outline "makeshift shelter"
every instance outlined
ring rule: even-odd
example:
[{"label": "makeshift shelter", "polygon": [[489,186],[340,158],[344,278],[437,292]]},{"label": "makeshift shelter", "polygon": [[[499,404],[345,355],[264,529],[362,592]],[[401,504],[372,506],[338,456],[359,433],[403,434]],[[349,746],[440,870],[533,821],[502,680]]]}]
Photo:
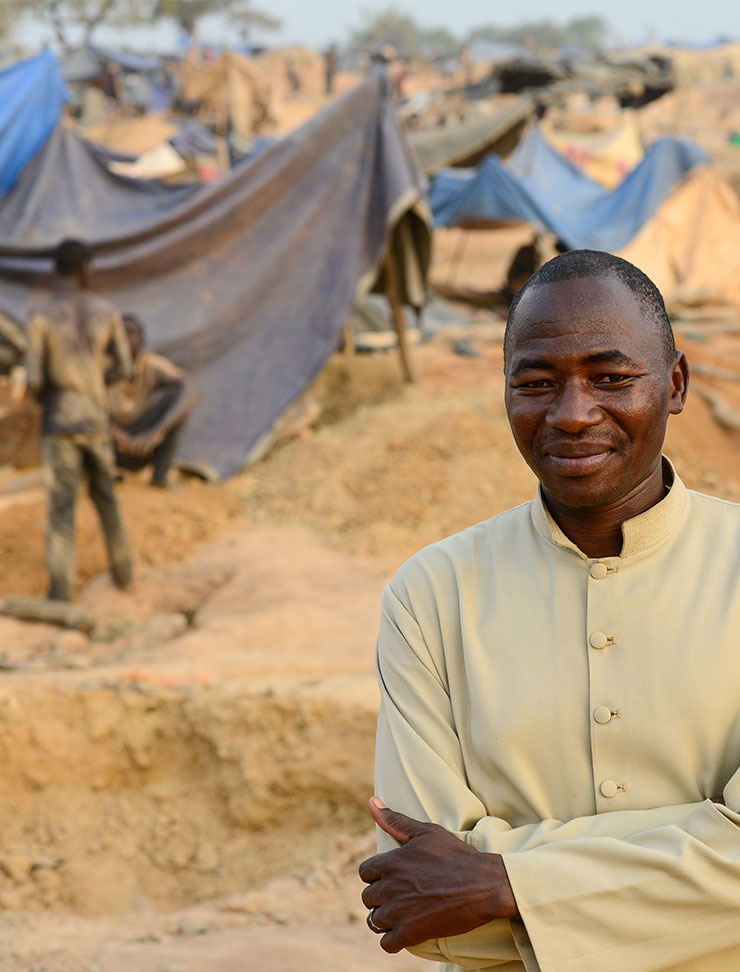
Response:
[{"label": "makeshift shelter", "polygon": [[0,309],[23,320],[42,286],[51,284],[50,248],[64,236],[76,235],[91,244],[95,253],[94,288],[124,309],[138,313],[148,326],[151,345],[191,373],[202,395],[181,442],[180,456],[225,477],[241,469],[252,448],[288,406],[313,381],[339,342],[347,313],[357,295],[368,290],[384,275],[397,298],[418,307],[423,303],[430,246],[429,218],[417,172],[395,118],[384,73],[374,71],[361,85],[333,103],[309,123],[208,187],[172,186],[123,178],[110,172],[93,150],[70,132],[59,128],[44,152],[25,170],[14,191],[0,205]]},{"label": "makeshift shelter", "polygon": [[546,118],[540,124],[542,133],[558,152],[581,169],[593,180],[610,189],[616,188],[634,170],[644,157],[644,151],[636,114],[632,109],[622,112],[619,124],[610,130],[582,132],[554,125]]},{"label": "makeshift shelter", "polygon": [[171,99],[170,85],[165,70],[164,58],[143,55],[131,52],[87,44],[68,52],[61,61],[61,71],[66,81],[75,88],[91,85],[111,88],[119,104],[126,109],[144,111],[161,111],[169,106]]},{"label": "makeshift shelter", "polygon": [[[22,268],[31,272],[33,279],[43,286],[43,271],[50,269],[39,262],[58,241],[65,237],[77,237],[94,244],[142,232],[145,228],[154,227],[199,190],[198,186],[173,187],[160,183],[123,178],[110,173],[100,151],[60,123],[44,148],[23,171],[13,191],[0,201],[0,273],[6,264],[6,258],[16,254],[25,256]],[[12,276],[0,285],[0,304],[15,292]]]},{"label": "makeshift shelter", "polygon": [[236,52],[227,52],[216,60],[186,60],[180,67],[182,86],[180,96],[183,102],[193,106],[208,121],[219,126],[225,131],[228,124],[238,135],[247,136],[258,133],[269,117],[270,90],[259,69],[251,60]]},{"label": "makeshift shelter", "polygon": [[693,138],[708,152],[725,176],[735,187],[740,195],[740,149],[737,143],[737,135],[740,131],[740,81],[737,77],[700,86],[684,87],[673,92],[664,99],[648,106],[639,112],[640,126],[644,137],[654,138],[667,133]]},{"label": "makeshift shelter", "polygon": [[642,269],[667,297],[689,291],[715,293],[740,307],[740,199],[713,165],[694,170],[663,203],[654,216],[619,254]]},{"label": "makeshift shelter", "polygon": [[319,52],[302,46],[294,46],[260,53],[254,57],[253,62],[275,98],[282,101],[295,95],[289,80],[290,73],[294,73],[300,84],[298,94],[312,98],[320,97],[324,94],[325,84],[325,60]]},{"label": "makeshift shelter", "polygon": [[66,89],[55,58],[51,52],[44,52],[36,57],[15,64],[0,72],[0,197],[11,189],[20,173],[46,142],[59,120],[66,98]]},{"label": "makeshift shelter", "polygon": [[94,80],[100,76],[106,63],[113,64],[126,71],[148,75],[155,75],[163,69],[163,59],[110,48],[104,48],[88,44],[70,51],[62,59],[61,70],[65,80],[71,83],[80,83]]},{"label": "makeshift shelter", "polygon": [[489,224],[499,222],[528,222],[559,237],[570,248],[589,248],[615,251],[626,245],[657,210],[673,188],[693,167],[710,161],[705,152],[687,139],[662,138],[651,146],[640,165],[615,189],[610,191],[594,181],[551,146],[535,127],[529,132],[506,163],[492,154],[474,171],[445,170],[433,182],[429,197],[437,226]]},{"label": "makeshift shelter", "polygon": [[61,70],[65,81],[71,84],[80,84],[96,80],[100,76],[102,69],[101,61],[98,55],[88,44],[69,51],[65,54],[61,62]]},{"label": "makeshift shelter", "polygon": [[477,113],[472,117],[456,125],[411,132],[408,138],[419,166],[424,173],[431,176],[449,166],[469,166],[477,163],[489,153],[495,151],[507,140],[512,141],[508,147],[512,148],[523,127],[534,116],[535,104],[531,98],[522,96],[492,111]]},{"label": "makeshift shelter", "polygon": [[669,58],[673,64],[678,83],[687,86],[701,86],[732,77],[740,77],[740,43],[734,42],[727,43],[719,42],[691,47],[684,45],[670,45],[649,48],[649,53]]},{"label": "makeshift shelter", "polygon": [[151,113],[141,117],[131,117],[115,116],[97,125],[86,125],[83,130],[87,139],[104,147],[116,156],[126,155],[128,162],[178,134],[178,126],[171,121],[165,113]]}]

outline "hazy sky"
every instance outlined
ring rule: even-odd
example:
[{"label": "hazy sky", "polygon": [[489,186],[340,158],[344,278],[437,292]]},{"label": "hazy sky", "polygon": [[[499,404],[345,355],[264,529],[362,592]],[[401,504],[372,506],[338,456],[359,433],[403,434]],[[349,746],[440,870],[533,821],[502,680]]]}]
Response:
[{"label": "hazy sky", "polygon": [[[569,0],[559,0],[557,6],[550,0],[525,0],[504,4],[481,0],[404,0],[394,5],[386,0],[254,0],[255,7],[271,13],[283,21],[283,28],[278,32],[255,34],[253,38],[271,45],[298,42],[313,46],[323,46],[331,40],[343,41],[351,31],[363,23],[363,12],[382,10],[391,6],[409,13],[419,22],[429,26],[444,26],[459,34],[465,34],[471,27],[487,23],[514,25],[528,19],[549,18],[561,23],[576,16],[595,13],[601,15],[611,26],[614,37],[629,42],[644,40],[650,31],[655,31],[659,38],[698,42],[711,40],[720,35],[740,37],[740,0]],[[116,31],[101,30],[96,36],[101,43],[116,43],[139,47],[173,47],[177,32],[161,23],[156,30]],[[217,17],[203,21],[202,36],[203,41],[228,42],[231,38]],[[30,27],[23,31],[23,39],[34,44],[44,39],[44,32]]]},{"label": "hazy sky", "polygon": [[[421,23],[445,26],[460,34],[482,23],[517,24],[527,19],[548,18],[561,22],[580,15],[595,13],[601,15],[618,35],[629,41],[643,39],[649,29],[654,28],[660,37],[696,41],[714,39],[718,34],[740,36],[740,2],[736,0],[617,0],[561,0],[555,5],[551,0],[521,0],[515,3],[494,3],[481,0],[401,0],[395,7],[411,14]],[[285,23],[280,35],[280,41],[302,40],[310,44],[321,44],[333,37],[340,41],[349,29],[361,23],[363,11],[386,9],[390,3],[362,0],[256,0],[254,5],[267,9]]]}]

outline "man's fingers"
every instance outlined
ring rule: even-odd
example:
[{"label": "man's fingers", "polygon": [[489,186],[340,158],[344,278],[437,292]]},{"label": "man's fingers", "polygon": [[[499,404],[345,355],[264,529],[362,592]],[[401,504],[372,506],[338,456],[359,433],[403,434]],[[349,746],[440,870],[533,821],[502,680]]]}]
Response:
[{"label": "man's fingers", "polygon": [[385,832],[402,844],[406,843],[414,837],[427,832],[430,826],[435,826],[428,823],[416,820],[401,813],[388,808],[376,797],[372,797],[369,802],[370,813],[378,826]]},{"label": "man's fingers", "polygon": [[363,890],[361,895],[363,904],[367,909],[381,905],[381,898],[377,886],[378,882],[376,881],[367,885]]},{"label": "man's fingers", "polygon": [[361,880],[368,884],[379,879],[381,877],[379,866],[381,860],[385,855],[379,854],[365,860],[359,865],[358,872]]},{"label": "man's fingers", "polygon": [[380,940],[380,945],[387,953],[394,954],[400,952],[404,947],[399,933],[394,928],[387,931]]}]

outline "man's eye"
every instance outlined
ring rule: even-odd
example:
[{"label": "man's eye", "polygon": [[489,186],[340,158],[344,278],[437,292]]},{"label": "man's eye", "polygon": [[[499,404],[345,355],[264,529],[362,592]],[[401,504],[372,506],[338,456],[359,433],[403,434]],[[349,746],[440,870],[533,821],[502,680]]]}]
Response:
[{"label": "man's eye", "polygon": [[632,376],[623,374],[609,374],[601,376],[598,380],[599,383],[610,384],[617,384],[629,382]]},{"label": "man's eye", "polygon": [[547,379],[537,379],[521,383],[516,387],[527,389],[537,389],[548,388],[551,386],[551,382]]}]

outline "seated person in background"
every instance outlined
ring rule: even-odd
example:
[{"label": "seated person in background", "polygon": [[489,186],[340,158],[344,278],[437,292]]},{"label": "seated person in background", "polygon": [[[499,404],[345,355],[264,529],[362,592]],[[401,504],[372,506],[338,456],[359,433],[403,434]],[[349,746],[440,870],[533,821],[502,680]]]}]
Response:
[{"label": "seated person in background", "polygon": [[139,470],[150,464],[153,466],[151,485],[165,488],[168,484],[168,475],[185,421],[194,403],[193,396],[188,392],[185,372],[164,357],[145,349],[145,330],[140,320],[132,314],[124,314],[123,319],[133,361],[132,377],[111,387],[109,393],[109,403],[117,465],[128,470]]}]

